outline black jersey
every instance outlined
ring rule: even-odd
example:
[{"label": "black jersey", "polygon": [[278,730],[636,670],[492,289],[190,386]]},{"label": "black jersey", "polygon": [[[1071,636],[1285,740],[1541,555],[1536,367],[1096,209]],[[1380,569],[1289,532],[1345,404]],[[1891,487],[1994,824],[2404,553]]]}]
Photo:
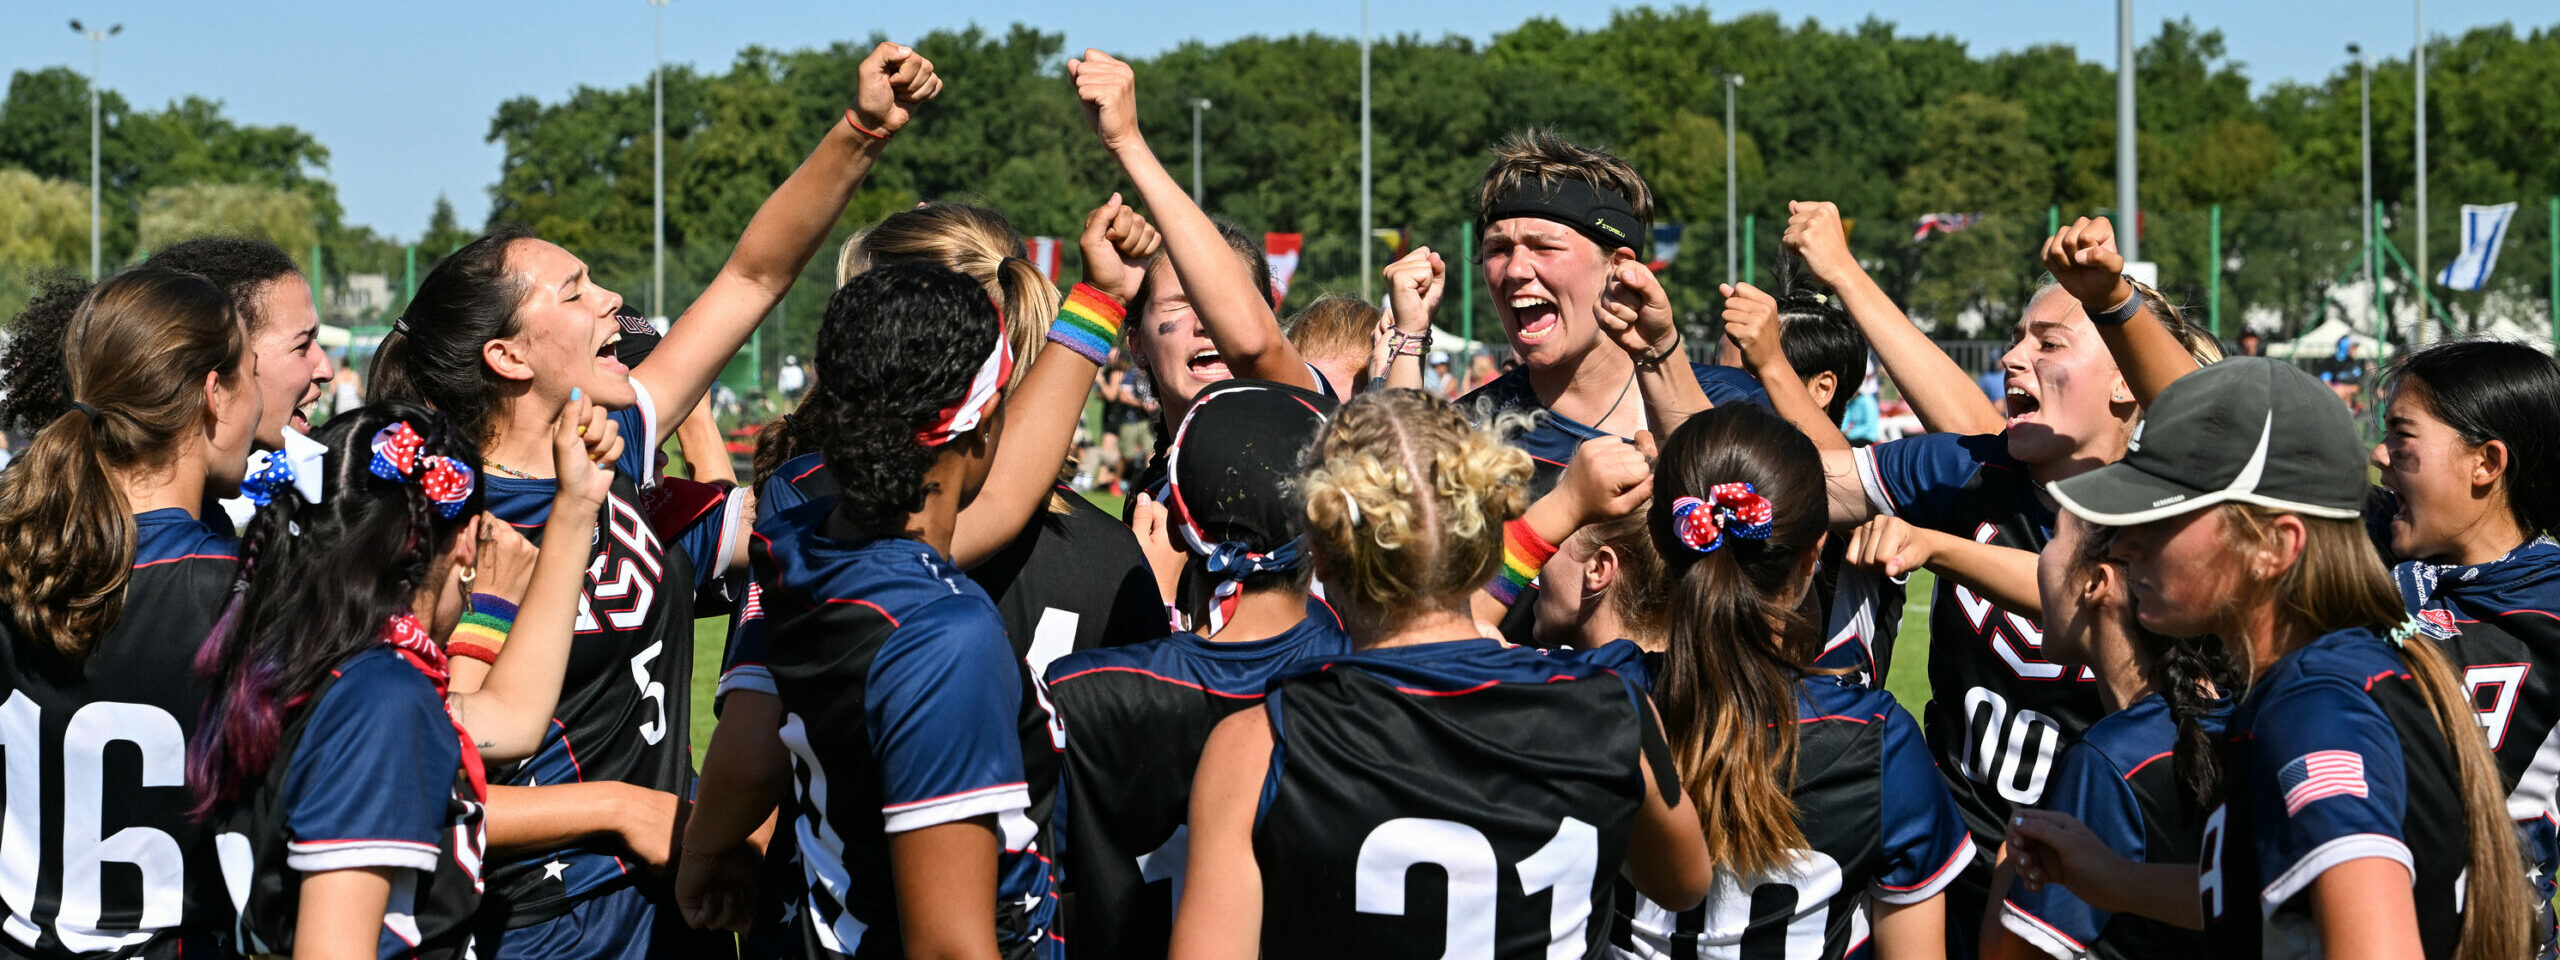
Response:
[{"label": "black jersey", "polygon": [[[1510,440],[1532,456],[1534,464],[1532,495],[1541,496],[1552,489],[1582,443],[1608,435],[1594,427],[1548,409],[1537,395],[1525,366],[1506,372],[1455,401],[1459,407],[1481,423],[1508,412],[1533,416],[1531,427]],[[1691,369],[1706,398],[1714,405],[1746,403],[1766,409],[1770,406],[1766,391],[1756,378],[1742,369],[1713,364],[1691,363]]]},{"label": "black jersey", "polygon": [[1187,863],[1187,817],[1193,777],[1208,736],[1221,719],[1260,704],[1268,681],[1304,660],[1349,654],[1349,639],[1330,616],[1313,616],[1269,639],[1217,643],[1186,632],[1132,645],[1073,653],[1057,660],[1046,675],[1051,698],[1066,729],[1067,822],[1062,832],[1066,884],[1079,903],[1077,923],[1067,944],[1070,956],[1104,958],[1165,955]]},{"label": "black jersey", "polygon": [[[2394,573],[2411,611],[2464,675],[2464,681],[2498,761],[2524,849],[2535,863],[2533,903],[2547,907],[2555,896],[2554,875],[2560,873],[2560,835],[2555,835],[2560,796],[2560,543],[2541,537],[2490,563],[2468,566],[2438,566],[2415,562],[2401,564]],[[2542,933],[2547,942],[2552,935],[2547,915]]]},{"label": "black jersey", "polygon": [[[2091,671],[2070,671],[2044,658],[2039,624],[1941,576],[1932,599],[1928,672],[1933,698],[1924,710],[1925,734],[1982,854],[1951,894],[1950,917],[1981,916],[1989,880],[1989,852],[1997,849],[2013,807],[2040,802],[2061,749],[2103,713]],[[1854,450],[1860,480],[1877,512],[1900,517],[1913,525],[2000,546],[2036,551],[2048,540],[2055,518],[2024,466],[2008,454],[2004,435],[1927,434]],[[1948,927],[1958,946],[1969,945],[1977,931],[1971,923],[1953,922]]]},{"label": "black jersey", "polygon": [[[1261,950],[1265,957],[1588,957],[1603,949],[1618,875],[1646,793],[1679,790],[1646,697],[1631,682],[1597,667],[1485,639],[1390,648],[1301,664],[1300,671],[1272,685],[1266,706],[1275,742],[1252,839],[1264,887]],[[1650,755],[1657,780],[1645,783],[1639,758]]]},{"label": "black jersey", "polygon": [[2328,634],[2277,661],[2257,678],[2232,711],[2221,779],[2223,798],[2207,817],[2201,844],[2199,884],[2210,956],[2316,957],[2322,954],[2315,917],[2304,893],[2328,868],[2360,858],[2387,858],[2409,868],[2420,940],[2427,958],[2450,958],[2460,933],[2459,885],[2469,862],[2463,806],[2454,758],[2415,681],[2388,645],[2372,632],[2357,629]]},{"label": "black jersey", "polygon": [[[2156,693],[2098,721],[2064,753],[2042,808],[2073,816],[2119,855],[2137,863],[2196,864],[2204,821],[2202,803],[2178,776],[2172,754],[2178,738],[2176,722],[2165,700]],[[2135,914],[2114,914],[2097,909],[2058,883],[2033,889],[2014,883],[1998,908],[2003,928],[2057,959],[2199,957],[2205,949],[2203,934]],[[2223,728],[2221,716],[2206,717],[2206,732],[2219,737]]]},{"label": "black jersey", "polygon": [[930,546],[904,538],[864,539],[844,528],[831,497],[759,518],[752,546],[759,602],[769,625],[768,666],[784,712],[780,736],[792,754],[794,798],[787,813],[807,884],[796,925],[809,957],[896,957],[904,954],[888,844],[891,835],[984,816],[995,817],[1002,844],[997,865],[996,941],[1004,955],[1020,959],[1056,949],[1050,933],[1055,910],[1048,824],[1059,778],[1060,733],[1025,665],[1006,642],[990,599]]},{"label": "black jersey", "polygon": [[380,958],[464,958],[472,955],[471,925],[480,897],[485,781],[433,682],[400,650],[386,644],[365,649],[339,665],[284,728],[274,765],[221,814],[217,843],[226,886],[236,898],[237,921],[224,938],[231,954],[291,956],[299,912],[299,895],[304,875],[345,869],[388,868],[394,876],[377,948]]},{"label": "black jersey", "polygon": [[[522,787],[615,780],[682,796],[689,795],[693,775],[689,734],[694,592],[725,568],[733,532],[720,524],[698,524],[674,544],[663,543],[647,519],[641,485],[652,473],[654,425],[653,400],[636,380],[641,397],[634,408],[612,413],[627,441],[599,519],[595,549],[577,611],[573,644],[553,725],[535,755],[490,774],[493,782]],[[634,882],[640,868],[613,849],[570,847],[518,857],[492,865],[486,909],[509,929],[560,917],[575,901]],[[510,478],[484,473],[489,512],[538,542],[557,492],[557,481]]]},{"label": "black jersey", "polygon": [[1814,665],[1821,668],[1853,670],[1863,685],[1878,689],[1886,688],[1906,597],[1907,579],[1888,578],[1879,570],[1849,567],[1844,561],[1850,536],[1831,536],[1824,546],[1812,593],[1813,613],[1820,615],[1825,625],[1825,639]]},{"label": "black jersey", "polygon": [[187,883],[191,869],[202,875],[211,868],[205,831],[186,815],[192,801],[185,779],[187,745],[199,719],[204,692],[190,668],[233,578],[237,544],[173,507],[136,515],[137,548],[120,619],[77,661],[58,655],[47,639],[19,634],[13,619],[0,615],[0,685],[0,754],[5,754],[5,813],[0,822],[0,957],[175,957],[181,953],[180,930],[205,931],[229,915],[210,885]]},{"label": "black jersey", "polygon": [[1814,675],[1799,682],[1797,777],[1791,791],[1807,844],[1783,867],[1743,877],[1719,866],[1711,892],[1700,906],[1675,915],[1626,888],[1611,941],[1617,955],[1636,958],[1769,957],[1840,960],[1866,941],[1868,903],[1916,904],[1941,894],[1974,856],[1974,845],[1922,741],[1918,725],[1887,692],[1861,687],[1850,678]]}]

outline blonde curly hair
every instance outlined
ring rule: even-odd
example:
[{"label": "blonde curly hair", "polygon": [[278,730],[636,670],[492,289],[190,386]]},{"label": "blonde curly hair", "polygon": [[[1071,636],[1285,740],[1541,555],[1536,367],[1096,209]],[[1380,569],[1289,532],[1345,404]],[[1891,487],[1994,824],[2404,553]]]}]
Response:
[{"label": "blonde curly hair", "polygon": [[1533,467],[1528,454],[1508,444],[1496,429],[1476,427],[1456,406],[1416,390],[1400,389],[1364,394],[1341,407],[1309,451],[1310,467],[1301,481],[1310,541],[1328,597],[1344,602],[1344,612],[1370,631],[1383,632],[1419,615],[1463,608],[1467,596],[1496,574],[1502,561],[1502,527],[1525,511]]}]

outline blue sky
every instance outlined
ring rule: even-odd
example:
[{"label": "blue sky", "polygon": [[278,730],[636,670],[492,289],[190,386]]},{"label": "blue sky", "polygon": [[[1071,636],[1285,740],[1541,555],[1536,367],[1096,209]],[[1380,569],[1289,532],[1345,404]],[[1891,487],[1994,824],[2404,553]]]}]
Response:
[{"label": "blue sky", "polygon": [[[65,64],[86,70],[89,45],[66,28],[70,17],[126,28],[106,44],[103,84],[151,107],[190,93],[224,101],[231,117],[254,124],[292,123],[316,134],[333,152],[331,169],[349,220],[400,238],[419,235],[438,193],[451,197],[467,225],[483,217],[501,153],[483,139],[497,104],[516,95],[556,99],[580,85],[617,86],[645,80],[650,65],[651,17],[644,0],[9,0],[0,6],[0,72]],[[974,22],[996,28],[1018,20],[1065,34],[1069,45],[1148,55],[1193,38],[1214,42],[1250,34],[1358,33],[1358,0],[1265,3],[1129,0],[1114,3],[977,0],[882,4],[816,0],[676,0],[666,9],[666,59],[718,70],[747,44],[792,49],[885,31],[897,37]],[[2380,53],[2406,55],[2415,28],[2408,3],[2299,0],[2149,0],[2136,4],[2137,28],[2149,36],[2162,20],[2184,16],[2226,33],[2230,52],[2256,80],[2316,79],[2339,67],[2352,40]],[[1939,33],[1962,39],[1977,55],[2052,41],[2073,45],[2085,58],[2113,62],[2114,5],[2097,0],[1797,0],[1782,7],[1757,1],[1716,6],[1719,15],[1772,8],[1839,27],[1879,15],[1909,33]],[[1379,0],[1371,10],[1376,33],[1462,34],[1482,40],[1540,13],[1580,26],[1606,22],[1608,5],[1497,0]],[[2524,29],[2560,23],[2548,0],[2438,0],[2429,7],[2429,32],[2442,35],[2504,21]]]}]

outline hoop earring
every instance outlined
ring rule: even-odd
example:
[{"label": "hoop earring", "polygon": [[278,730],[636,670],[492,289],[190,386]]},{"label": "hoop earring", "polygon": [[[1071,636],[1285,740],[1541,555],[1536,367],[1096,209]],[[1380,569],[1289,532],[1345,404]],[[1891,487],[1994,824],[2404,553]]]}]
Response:
[{"label": "hoop earring", "polygon": [[473,585],[476,579],[476,568],[472,568],[466,567],[460,575],[460,581],[464,587],[468,588]]}]

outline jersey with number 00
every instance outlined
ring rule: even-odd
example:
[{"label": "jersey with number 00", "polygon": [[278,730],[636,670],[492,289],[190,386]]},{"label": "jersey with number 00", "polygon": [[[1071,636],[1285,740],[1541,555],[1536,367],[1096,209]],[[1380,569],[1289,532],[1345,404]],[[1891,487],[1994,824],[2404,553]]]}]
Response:
[{"label": "jersey with number 00", "polygon": [[[2412,613],[2464,673],[2464,681],[2499,765],[2524,848],[2535,864],[2533,902],[2547,910],[2555,895],[2555,875],[2560,873],[2560,749],[2560,543],[2540,537],[2489,563],[2469,566],[2437,566],[2416,562],[2402,563],[2394,574]],[[2546,943],[2553,935],[2547,912],[2542,927]]]},{"label": "jersey with number 00", "polygon": [[1080,906],[1067,952],[1076,957],[1160,956],[1166,953],[1187,859],[1187,816],[1194,772],[1210,732],[1225,716],[1260,705],[1269,679],[1304,660],[1349,654],[1349,640],[1329,612],[1311,602],[1311,615],[1287,631],[1265,639],[1217,643],[1186,632],[1132,645],[1076,652],[1056,660],[1047,673],[1050,695],[1066,729],[1067,822],[1062,832],[1066,883]]},{"label": "jersey with number 00", "polygon": [[239,801],[219,814],[216,841],[224,885],[235,899],[239,919],[224,938],[231,954],[293,955],[302,881],[309,874],[348,869],[388,869],[392,883],[376,951],[381,958],[466,958],[472,955],[472,919],[481,896],[484,835],[480,797],[462,765],[461,740],[433,684],[395,648],[385,644],[367,648],[342,663],[285,726],[274,766],[246,787]]},{"label": "jersey with number 00", "polygon": [[[2156,693],[2098,721],[2064,752],[2042,808],[2074,817],[2119,855],[2136,863],[2196,864],[2204,817],[2201,804],[2177,773],[2172,751],[2178,741],[2177,725],[2165,700]],[[2205,946],[2201,933],[2130,913],[2112,914],[2089,905],[2062,884],[2047,884],[2039,890],[2013,883],[1998,908],[2003,928],[2058,960],[2200,956]],[[2219,737],[2224,727],[2218,714],[2202,721],[2208,735]]]},{"label": "jersey with number 00", "polygon": [[[1951,892],[1949,916],[1979,916],[1989,879],[1988,851],[1997,850],[2012,808],[2041,800],[2062,746],[2079,736],[2102,712],[2092,673],[2068,670],[2042,656],[2043,635],[2036,618],[2006,609],[1941,576],[1932,595],[1928,673],[1933,697],[1923,712],[1928,743],[1983,856]],[[2055,514],[2043,504],[2026,467],[2008,454],[2004,435],[1926,434],[1855,450],[1859,478],[1876,512],[1899,517],[1916,526],[2005,547],[2039,551],[2051,533]],[[1949,923],[1960,943],[1972,940],[1970,922]]]},{"label": "jersey with number 00", "polygon": [[794,798],[788,815],[808,885],[797,925],[810,957],[898,957],[903,948],[890,855],[891,836],[974,818],[993,817],[1001,843],[997,865],[996,940],[1002,954],[1019,959],[1055,949],[1049,932],[1055,908],[1046,820],[1058,786],[1060,733],[1027,669],[1005,640],[1002,623],[984,592],[926,543],[902,538],[864,539],[844,528],[831,497],[760,518],[751,546],[759,598],[768,627],[768,663],[784,713],[779,736],[792,755]]},{"label": "jersey with number 00", "polygon": [[[1265,705],[1275,744],[1252,840],[1263,883],[1262,954],[1270,958],[1395,957],[1519,958],[1590,957],[1601,951],[1614,907],[1614,885],[1648,791],[1669,795],[1679,788],[1646,696],[1628,680],[1601,668],[1488,639],[1430,643],[1303,662],[1296,673],[1273,684]],[[1641,774],[1648,755],[1657,773],[1652,784]]]},{"label": "jersey with number 00", "polygon": [[1704,903],[1677,915],[1627,889],[1612,940],[1615,955],[1653,960],[1708,957],[1765,958],[1769,960],[1840,960],[1866,941],[1864,912],[1870,901],[1911,905],[1941,894],[1974,855],[1973,843],[1927,751],[1917,724],[1887,692],[1859,687],[1850,677],[1814,676],[1800,680],[1795,817],[1809,844],[1781,868],[1742,878],[1720,866]]},{"label": "jersey with number 00", "polygon": [[[726,567],[729,532],[719,524],[699,524],[677,543],[662,543],[644,514],[640,482],[651,475],[655,424],[651,398],[635,380],[641,394],[635,408],[612,413],[627,443],[598,521],[585,589],[580,596],[570,657],[553,724],[534,756],[491,774],[492,782],[523,787],[614,780],[683,796],[689,795],[693,770],[688,741],[695,590]],[[575,846],[511,858],[492,866],[487,908],[511,929],[559,917],[576,901],[626,885],[644,868],[609,848]],[[556,481],[507,478],[484,472],[489,512],[538,542],[556,493]]]},{"label": "jersey with number 00", "polygon": [[236,543],[174,507],[136,515],[137,548],[120,619],[78,661],[58,655],[47,638],[28,636],[0,609],[0,685],[0,760],[6,760],[0,815],[0,957],[175,957],[181,952],[180,929],[206,930],[229,916],[210,885],[188,883],[190,870],[206,870],[205,831],[186,815],[192,800],[185,782],[186,748],[199,717],[204,692],[192,676],[193,659],[226,596],[236,564]]},{"label": "jersey with number 00", "polygon": [[2469,865],[2464,814],[2454,759],[2416,683],[2391,648],[2372,632],[2356,629],[2325,635],[2262,671],[2232,711],[2221,775],[2223,800],[2207,816],[2200,845],[2199,886],[2210,956],[2288,958],[2324,955],[2307,889],[2330,867],[2361,858],[2387,858],[2409,869],[2420,941],[2428,958],[2449,958],[2460,931],[2459,883]]}]

